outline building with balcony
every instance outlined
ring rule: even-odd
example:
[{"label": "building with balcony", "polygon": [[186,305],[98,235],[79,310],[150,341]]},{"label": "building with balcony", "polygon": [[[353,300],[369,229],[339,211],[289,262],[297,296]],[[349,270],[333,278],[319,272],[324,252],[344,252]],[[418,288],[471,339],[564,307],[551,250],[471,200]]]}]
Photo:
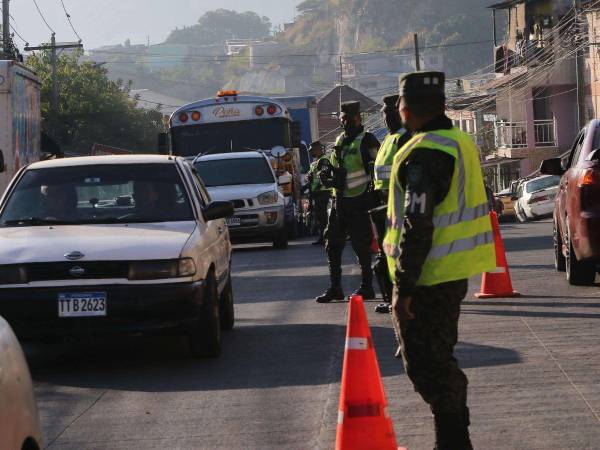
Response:
[{"label": "building with balcony", "polygon": [[491,6],[495,22],[499,14],[505,13],[508,27],[506,40],[495,46],[495,70],[497,78],[483,86],[484,90],[496,93],[496,116],[494,126],[495,152],[487,157],[493,163],[494,175],[499,189],[507,187],[512,179],[531,175],[537,171],[542,160],[558,156],[569,149],[578,132],[577,113],[577,87],[573,31],[574,19],[571,8],[572,2],[565,0],[508,0]]}]

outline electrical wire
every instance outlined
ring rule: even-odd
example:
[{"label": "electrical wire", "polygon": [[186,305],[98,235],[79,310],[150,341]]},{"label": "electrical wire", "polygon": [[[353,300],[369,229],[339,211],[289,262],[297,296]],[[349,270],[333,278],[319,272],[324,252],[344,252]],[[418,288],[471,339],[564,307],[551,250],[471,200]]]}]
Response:
[{"label": "electrical wire", "polygon": [[[27,46],[29,42],[25,39],[23,37],[18,31],[15,27],[16,23],[16,22],[13,16],[9,12],[9,16],[11,20],[9,24],[10,28],[17,37]],[[0,6],[0,14],[2,14],[2,9]]]},{"label": "electrical wire", "polygon": [[82,38],[81,37],[76,30],[71,20],[71,17],[69,13],[68,13],[63,0],[60,0],[60,2],[65,13],[67,19],[72,30],[76,36],[79,40],[80,44],[82,42]]},{"label": "electrical wire", "polygon": [[40,9],[36,0],[32,0],[39,14],[43,21],[51,32],[54,34],[56,33],[54,31],[47,21]]}]

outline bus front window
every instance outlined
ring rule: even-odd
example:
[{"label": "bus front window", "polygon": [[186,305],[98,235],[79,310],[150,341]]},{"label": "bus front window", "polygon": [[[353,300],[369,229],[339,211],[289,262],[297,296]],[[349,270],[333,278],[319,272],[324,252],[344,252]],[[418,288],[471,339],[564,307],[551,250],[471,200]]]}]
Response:
[{"label": "bus front window", "polygon": [[180,156],[195,156],[201,153],[220,153],[233,151],[268,150],[275,146],[282,146],[287,148],[291,147],[289,120],[282,118],[272,118],[274,119],[252,120],[235,122],[213,123],[175,127],[171,129],[172,137],[173,154]]}]

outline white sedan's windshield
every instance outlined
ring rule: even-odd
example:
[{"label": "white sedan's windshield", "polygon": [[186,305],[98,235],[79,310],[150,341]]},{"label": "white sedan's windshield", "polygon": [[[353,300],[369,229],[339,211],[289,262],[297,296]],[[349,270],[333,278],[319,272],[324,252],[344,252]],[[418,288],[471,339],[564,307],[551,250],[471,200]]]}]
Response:
[{"label": "white sedan's windshield", "polygon": [[60,224],[154,222],[159,222],[193,220],[193,213],[181,178],[174,165],[168,164],[138,164],[134,165],[88,165],[28,170],[20,180],[10,196],[0,216],[0,225],[5,226],[40,225],[56,223]]}]

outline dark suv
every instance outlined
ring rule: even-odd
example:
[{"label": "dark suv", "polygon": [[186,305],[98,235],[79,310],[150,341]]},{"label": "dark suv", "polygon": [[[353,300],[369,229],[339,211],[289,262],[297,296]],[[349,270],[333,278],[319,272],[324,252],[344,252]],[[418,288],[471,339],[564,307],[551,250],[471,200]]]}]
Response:
[{"label": "dark suv", "polygon": [[578,135],[568,157],[564,161],[559,158],[544,160],[539,171],[544,174],[562,176],[555,203],[554,222],[555,267],[559,271],[566,271],[568,282],[573,285],[589,285],[594,283],[600,260],[600,120],[591,120]]}]

